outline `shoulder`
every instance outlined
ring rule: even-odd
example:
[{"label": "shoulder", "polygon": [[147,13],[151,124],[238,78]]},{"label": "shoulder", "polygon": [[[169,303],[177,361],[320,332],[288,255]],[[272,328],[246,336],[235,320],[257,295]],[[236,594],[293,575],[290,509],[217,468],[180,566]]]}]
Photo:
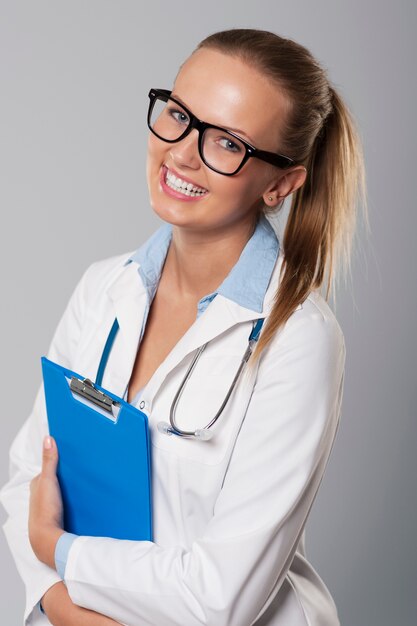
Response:
[{"label": "shoulder", "polygon": [[[294,346],[304,344],[312,348],[322,346],[332,346],[344,352],[345,348],[344,334],[334,312],[319,290],[315,289],[311,291],[305,300],[296,308],[287,321],[277,332],[271,342],[269,352],[273,352],[290,343]],[[285,252],[280,250],[277,260],[265,298],[264,311],[268,317],[272,309],[280,280],[280,274]]]},{"label": "shoulder", "polygon": [[130,257],[134,251],[129,251],[124,253],[111,256],[95,261],[87,266],[79,281],[75,291],[80,299],[87,305],[92,304],[101,296],[106,293],[108,289],[126,269]]},{"label": "shoulder", "polygon": [[123,270],[134,251],[129,251],[124,253],[104,258],[91,263],[86,269],[83,278],[91,283],[110,284]]},{"label": "shoulder", "polygon": [[305,328],[305,332],[318,333],[322,336],[325,336],[344,343],[344,334],[335,314],[328,303],[318,290],[313,290],[302,304],[300,309],[294,312],[292,319],[293,324],[300,324]]},{"label": "shoulder", "polygon": [[285,324],[278,330],[261,354],[257,371],[255,387],[258,393],[266,395],[276,407],[280,414],[293,416],[296,423],[301,424],[306,432],[312,427],[321,433],[332,422],[337,423],[343,388],[346,352],[343,332],[331,308],[319,293],[313,291],[292,314]]},{"label": "shoulder", "polygon": [[287,321],[276,333],[262,354],[261,359],[261,369],[269,371],[278,368],[290,368],[297,363],[297,369],[307,375],[316,378],[321,371],[331,377],[331,373],[340,375],[344,368],[346,353],[344,334],[334,313],[322,295],[316,290],[311,292],[304,301],[291,315]]},{"label": "shoulder", "polygon": [[297,337],[299,342],[303,341],[310,345],[317,348],[321,345],[330,347],[333,346],[338,349],[343,350],[345,345],[343,332],[337,319],[333,311],[329,305],[318,290],[313,290],[300,306],[291,316],[287,322],[284,329],[283,335],[293,339]]}]

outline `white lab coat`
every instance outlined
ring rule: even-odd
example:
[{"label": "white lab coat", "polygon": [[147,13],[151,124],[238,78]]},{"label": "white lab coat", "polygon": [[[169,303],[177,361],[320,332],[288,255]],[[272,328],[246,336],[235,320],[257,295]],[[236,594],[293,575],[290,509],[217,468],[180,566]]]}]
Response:
[{"label": "white lab coat", "polygon": [[[245,350],[254,319],[268,315],[277,286],[284,252],[281,248],[265,298],[263,313],[256,312],[218,295],[172,350],[143,390],[140,407],[148,414],[152,445],[154,542],[138,542],[79,536],[70,549],[65,578],[69,594],[76,604],[101,612],[128,626],[252,626],[338,626],[337,610],[327,588],[304,555],[304,527],[327,464],[338,425],[343,391],[345,348],[343,334],[332,311],[319,293],[314,291],[294,313],[263,354],[258,369],[242,378],[218,422],[212,427],[216,435],[208,442],[166,436],[157,430],[157,422],[168,420],[171,401],[197,348],[210,340],[189,382],[178,407],[177,420],[183,430],[207,424],[218,409]],[[125,264],[129,253],[98,262],[88,268],[74,292],[54,336],[47,357],[94,380],[106,338],[116,315],[121,326],[103,378],[103,386],[122,396],[133,369],[146,303],[146,293],[135,263]],[[3,528],[27,591],[26,624],[38,626],[50,623],[36,608],[41,595],[60,577],[36,559],[28,543],[27,528],[29,482],[41,469],[41,440],[47,429],[42,385],[32,412],[11,448],[11,478],[0,494],[9,516]]]}]

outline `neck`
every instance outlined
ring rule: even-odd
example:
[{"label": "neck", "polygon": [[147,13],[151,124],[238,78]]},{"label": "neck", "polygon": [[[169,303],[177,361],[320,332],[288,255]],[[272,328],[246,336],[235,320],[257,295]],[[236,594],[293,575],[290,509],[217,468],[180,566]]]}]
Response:
[{"label": "neck", "polygon": [[230,228],[215,232],[199,232],[191,231],[178,227],[173,227],[172,238],[164,266],[163,275],[170,290],[174,289],[179,298],[188,299],[198,299],[216,290],[224,280],[238,260],[243,249],[253,233],[254,229],[253,221],[244,224],[237,230],[235,224]]}]

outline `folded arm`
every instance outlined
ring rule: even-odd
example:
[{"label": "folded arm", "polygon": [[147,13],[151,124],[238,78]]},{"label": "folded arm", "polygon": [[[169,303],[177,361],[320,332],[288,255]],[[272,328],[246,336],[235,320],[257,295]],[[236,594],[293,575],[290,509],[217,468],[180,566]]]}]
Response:
[{"label": "folded arm", "polygon": [[[31,414],[21,428],[10,449],[9,482],[0,490],[0,501],[6,511],[8,516],[3,528],[15,563],[26,589],[26,605],[24,613],[24,623],[31,623],[34,615],[39,613],[39,601],[43,598],[46,606],[50,605],[53,598],[59,595],[60,607],[64,607],[62,600],[65,591],[68,599],[66,615],[68,619],[69,601],[76,608],[71,601],[59,575],[54,568],[43,563],[36,556],[30,544],[28,530],[30,485],[35,476],[40,473],[42,464],[42,440],[48,433],[43,385],[40,385]],[[48,357],[64,366],[71,368],[82,328],[85,313],[87,285],[91,266],[79,282],[57,327],[48,352]]]},{"label": "folded arm", "polygon": [[158,624],[172,626],[215,624],[219,626],[240,626],[252,624],[278,592],[287,574],[324,472],[337,428],[342,394],[345,351],[343,337],[335,322],[313,315],[298,322],[295,315],[275,349],[261,364],[257,383],[231,458],[223,486],[216,503],[213,516],[203,536],[195,540],[188,550],[180,546],[163,547],[148,541],[140,542],[81,536],[74,541],[69,551],[65,579],[71,599],[80,606],[101,612],[131,626]]}]

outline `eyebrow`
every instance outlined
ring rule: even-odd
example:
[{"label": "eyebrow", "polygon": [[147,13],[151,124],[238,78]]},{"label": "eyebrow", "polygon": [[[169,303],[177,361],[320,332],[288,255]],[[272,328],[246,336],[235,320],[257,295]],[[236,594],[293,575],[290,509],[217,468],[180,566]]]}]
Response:
[{"label": "eyebrow", "polygon": [[[255,143],[247,134],[247,133],[239,129],[233,128],[229,126],[223,126],[219,125],[220,127],[226,129],[224,130],[229,130],[236,133],[236,134],[241,135],[243,139],[245,139],[253,145],[255,145]],[[177,100],[185,107],[189,110],[189,107],[178,95],[173,92],[172,91],[171,96]],[[214,124],[212,125],[216,126],[218,125]]]}]

